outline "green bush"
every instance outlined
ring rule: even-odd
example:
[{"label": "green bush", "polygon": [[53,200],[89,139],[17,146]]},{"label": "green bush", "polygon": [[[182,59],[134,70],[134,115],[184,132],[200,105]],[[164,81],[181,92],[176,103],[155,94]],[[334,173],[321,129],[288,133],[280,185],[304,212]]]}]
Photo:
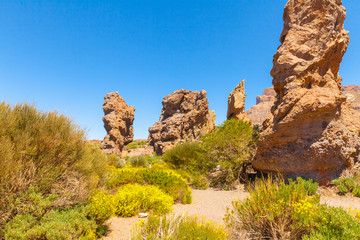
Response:
[{"label": "green bush", "polygon": [[200,143],[196,142],[186,142],[180,143],[175,145],[175,146],[168,150],[163,154],[163,160],[167,163],[174,167],[190,171],[206,171],[214,165],[210,162],[206,161],[203,157],[203,150]]},{"label": "green bush", "polygon": [[356,187],[355,180],[354,178],[339,178],[334,180],[333,179],[333,183],[338,187],[339,192],[341,192],[343,194],[350,192]]},{"label": "green bush", "polygon": [[352,178],[340,178],[333,180],[333,184],[335,184],[336,185],[338,190],[341,194],[345,194],[349,192],[351,192],[353,196],[358,197],[360,197],[360,177],[358,176],[356,176]]},{"label": "green bush", "polygon": [[335,240],[352,239],[360,239],[360,222],[356,220],[353,216],[349,215],[346,211],[340,208],[333,207],[329,207],[324,205],[320,205],[317,211],[313,215],[313,226],[311,226],[310,235],[306,235],[301,239],[308,240],[324,240],[331,239]]},{"label": "green bush", "polygon": [[140,240],[144,239],[153,240],[161,239],[165,240],[182,240],[195,239],[220,240],[227,239],[227,235],[225,229],[220,225],[213,222],[203,220],[196,217],[192,217],[184,215],[174,215],[172,216],[150,216],[147,222],[143,221],[137,223],[131,234],[131,240]]},{"label": "green bush", "polygon": [[191,197],[192,191],[182,177],[174,172],[169,170],[165,170],[153,168],[130,168],[116,169],[112,168],[110,177],[108,181],[108,188],[112,188],[123,185],[132,183],[136,183],[144,185],[154,185],[158,187],[166,193],[173,197],[174,201],[181,202],[186,204],[191,203]]},{"label": "green bush", "polygon": [[221,124],[217,129],[201,138],[202,144],[205,151],[205,158],[207,161],[221,166],[222,176],[212,179],[211,180],[213,186],[229,185],[236,180],[241,178],[245,179],[247,167],[251,165],[251,160],[255,152],[257,140],[257,132],[252,127],[251,123],[243,120],[234,119],[230,119]]},{"label": "green bush", "polygon": [[[190,175],[190,183],[195,186],[199,186],[200,182],[200,188],[204,188],[206,185],[203,180],[201,182],[197,181],[205,177],[209,178],[211,186],[217,187],[228,186],[240,178],[245,179],[246,171],[254,154],[258,137],[258,131],[252,128],[250,122],[234,119],[226,121],[212,132],[207,134],[201,138],[199,142],[187,142],[178,144],[164,153],[163,160],[170,165],[177,169],[181,169],[187,171]],[[208,174],[215,169],[219,164],[221,168],[221,174],[214,177]]]},{"label": "green bush", "polygon": [[95,239],[97,226],[95,221],[87,218],[88,212],[87,208],[83,206],[76,206],[72,208],[58,209],[52,206],[57,197],[56,195],[51,195],[45,196],[37,191],[35,187],[30,186],[28,191],[22,194],[14,201],[16,206],[18,206],[16,216],[4,224],[4,228],[1,234],[5,239],[73,239],[78,238]]},{"label": "green bush", "polygon": [[158,214],[163,214],[169,212],[173,203],[173,198],[162,191],[158,187],[149,185],[145,186],[137,184],[128,184],[119,188],[115,196],[104,192],[100,192],[90,198],[90,215],[100,222],[102,222],[114,215],[129,217],[134,215],[141,211],[148,211],[150,210]]},{"label": "green bush", "polygon": [[320,197],[317,195],[311,195],[316,192],[317,184],[309,180],[307,181],[299,178],[295,181],[290,180],[288,185],[282,180],[276,182],[271,179],[257,181],[254,188],[250,190],[250,196],[244,202],[237,201],[233,202],[234,210],[227,215],[227,221],[231,231],[231,235],[236,236],[237,233],[245,230],[251,238],[282,239],[360,239],[360,222],[354,217],[342,209],[330,207],[320,204]]},{"label": "green bush", "polygon": [[130,158],[130,164],[134,167],[145,167],[145,168],[149,167],[149,164],[145,156],[141,155],[139,156],[135,156]]},{"label": "green bush", "polygon": [[5,223],[14,218],[17,214],[26,215],[24,200],[22,196],[33,186],[38,194],[46,196],[55,192],[57,196],[56,205],[64,207],[68,205],[85,202],[93,189],[98,187],[105,183],[105,176],[108,169],[108,157],[95,144],[88,144],[85,140],[85,135],[83,130],[68,118],[55,112],[48,113],[39,111],[33,106],[28,104],[19,104],[13,107],[3,102],[0,105],[0,222],[0,229],[2,229]]}]

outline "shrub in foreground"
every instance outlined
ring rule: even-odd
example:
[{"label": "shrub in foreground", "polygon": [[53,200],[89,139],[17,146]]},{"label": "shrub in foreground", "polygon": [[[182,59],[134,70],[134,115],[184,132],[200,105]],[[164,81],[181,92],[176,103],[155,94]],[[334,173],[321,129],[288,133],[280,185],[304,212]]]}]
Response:
[{"label": "shrub in foreground", "polygon": [[96,239],[98,226],[94,220],[88,218],[88,210],[86,207],[79,205],[71,208],[59,209],[53,208],[53,202],[57,199],[56,195],[45,196],[37,191],[35,187],[30,187],[28,191],[15,200],[22,208],[18,210],[16,216],[7,222],[4,226],[2,236],[6,239],[82,239]]},{"label": "shrub in foreground", "polygon": [[131,237],[132,240],[140,240],[144,239],[153,240],[157,239],[164,240],[179,240],[196,239],[219,240],[223,240],[227,238],[226,230],[220,225],[214,222],[206,221],[197,217],[193,217],[184,215],[169,215],[167,216],[150,216],[147,222],[142,221],[136,224],[135,228],[132,230]]},{"label": "shrub in foreground", "polygon": [[13,107],[3,102],[0,106],[0,217],[0,229],[3,224],[22,212],[22,204],[14,201],[32,186],[36,187],[37,191],[42,194],[47,194],[55,192],[58,196],[57,205],[67,205],[85,201],[93,189],[101,185],[101,180],[107,169],[107,156],[98,149],[86,144],[84,131],[65,116],[54,112],[49,113],[38,111],[34,106],[26,104],[19,104]]},{"label": "shrub in foreground", "polygon": [[166,193],[173,197],[174,201],[181,202],[186,204],[191,203],[191,197],[192,193],[191,189],[184,180],[181,176],[172,171],[168,170],[153,168],[133,168],[125,167],[127,168],[118,169],[112,168],[110,176],[107,184],[108,188],[112,188],[126,184],[137,183],[143,185],[154,185],[158,187]]},{"label": "shrub in foreground", "polygon": [[171,196],[168,195],[155,186],[148,185],[144,186],[137,184],[128,184],[119,188],[116,194],[112,195],[102,191],[96,194],[90,198],[90,215],[95,218],[98,222],[102,222],[114,215],[128,217],[133,216],[142,211],[151,211],[157,214],[164,214],[169,212],[174,202]]},{"label": "shrub in foreground", "polygon": [[310,180],[306,181],[300,178],[295,181],[290,181],[287,185],[282,179],[276,182],[271,179],[257,181],[254,188],[250,190],[250,197],[241,202],[237,201],[233,202],[234,210],[226,217],[233,236],[242,231],[247,231],[250,238],[283,239],[360,239],[360,222],[354,217],[341,208],[330,207],[320,204],[320,197],[314,194],[318,185]]}]

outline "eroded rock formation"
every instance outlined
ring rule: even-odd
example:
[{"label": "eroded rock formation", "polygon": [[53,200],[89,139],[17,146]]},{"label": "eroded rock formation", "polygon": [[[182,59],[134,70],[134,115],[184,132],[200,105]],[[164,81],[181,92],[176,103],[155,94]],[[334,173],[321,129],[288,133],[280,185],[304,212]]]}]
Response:
[{"label": "eroded rock formation", "polygon": [[238,119],[242,119],[246,118],[245,107],[245,102],[246,98],[245,91],[245,80],[242,80],[235,88],[230,94],[228,98],[228,103],[227,118],[228,120],[234,118]]},{"label": "eroded rock formation", "polygon": [[274,104],[276,97],[276,93],[273,87],[269,87],[271,88],[264,89],[263,94],[262,96],[257,96],[256,101],[256,105],[253,106],[246,112],[247,116],[252,123],[252,124],[262,126],[263,122],[268,118],[271,113],[271,108]]},{"label": "eroded rock formation", "polygon": [[101,141],[100,147],[103,151],[109,154],[114,154],[121,155],[122,150],[125,144],[130,143],[133,139],[133,125],[135,108],[127,105],[123,98],[119,96],[118,92],[111,92],[104,96],[103,110],[105,114],[103,118],[104,126],[107,132],[107,134],[102,142]]},{"label": "eroded rock formation", "polygon": [[338,74],[340,64],[349,42],[348,32],[344,30],[344,22],[346,15],[346,11],[340,0],[289,0],[285,7],[284,18],[284,28],[280,39],[281,45],[274,57],[272,70],[273,84],[278,97],[272,109],[272,117],[266,120],[264,124],[265,129],[260,139],[257,152],[252,165],[257,169],[266,172],[279,172],[288,177],[304,176],[321,181],[326,181],[339,175],[342,170],[358,163],[360,150],[359,135],[360,129],[359,116],[341,92],[341,85],[342,79]]},{"label": "eroded rock formation", "polygon": [[360,112],[360,86],[354,85],[350,85],[346,86],[342,86],[342,89],[343,95],[347,96],[347,101],[351,103],[353,105],[354,109]]},{"label": "eroded rock formation", "polygon": [[188,91],[181,89],[183,90],[178,90],[169,95],[165,96],[162,102],[163,106],[159,121],[149,128],[149,136],[148,140],[158,154],[161,154],[178,142],[184,140],[184,141],[193,140],[198,138],[213,130],[215,126],[215,111],[209,111],[208,101],[206,95],[206,91],[202,90],[200,93],[197,91]]}]

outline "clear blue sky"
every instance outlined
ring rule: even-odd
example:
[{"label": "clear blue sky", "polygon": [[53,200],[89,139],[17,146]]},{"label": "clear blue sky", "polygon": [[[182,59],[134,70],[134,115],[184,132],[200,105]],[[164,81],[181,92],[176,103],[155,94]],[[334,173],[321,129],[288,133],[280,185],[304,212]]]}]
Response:
[{"label": "clear blue sky", "polygon": [[[270,87],[272,79],[269,73],[272,67],[272,58],[279,44],[279,38],[283,27],[282,16],[286,0],[113,0],[0,0],[0,99],[12,104],[20,102],[35,102],[38,108],[45,111],[56,110],[68,116],[87,130],[89,139],[102,139],[105,135],[102,119],[103,114],[102,109],[103,97],[107,92],[118,91],[128,104],[136,107],[134,126],[135,138],[148,138],[148,128],[159,119],[162,98],[178,89],[199,90],[205,89],[208,93],[210,108],[216,112],[218,124],[226,119],[227,96],[242,79],[246,79],[247,109],[254,105],[256,96],[261,94],[264,88]],[[360,83],[360,2],[356,0],[342,0],[347,9],[348,15],[345,25],[350,32],[351,42],[341,67],[341,73],[344,85]]]}]

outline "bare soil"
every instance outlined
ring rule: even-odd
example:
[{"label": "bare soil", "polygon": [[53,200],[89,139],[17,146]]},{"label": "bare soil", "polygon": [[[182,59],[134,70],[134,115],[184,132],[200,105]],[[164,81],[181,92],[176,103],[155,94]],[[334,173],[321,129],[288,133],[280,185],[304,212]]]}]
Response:
[{"label": "bare soil", "polygon": [[[196,215],[200,217],[204,217],[208,220],[217,222],[224,225],[223,219],[226,213],[226,209],[230,207],[233,200],[245,199],[248,195],[248,193],[242,190],[230,191],[219,191],[211,189],[206,190],[193,190],[193,203],[188,205],[178,204],[174,205],[173,213],[177,214],[186,213],[190,215]],[[130,239],[131,226],[136,222],[140,220],[138,217],[126,218],[118,217],[114,217],[108,220],[109,232],[103,239],[106,240],[126,240]],[[360,198],[355,198],[350,195],[342,196],[337,195],[330,189],[319,189],[319,193],[321,196],[321,202],[330,206],[342,207],[347,208],[360,209]]]}]

